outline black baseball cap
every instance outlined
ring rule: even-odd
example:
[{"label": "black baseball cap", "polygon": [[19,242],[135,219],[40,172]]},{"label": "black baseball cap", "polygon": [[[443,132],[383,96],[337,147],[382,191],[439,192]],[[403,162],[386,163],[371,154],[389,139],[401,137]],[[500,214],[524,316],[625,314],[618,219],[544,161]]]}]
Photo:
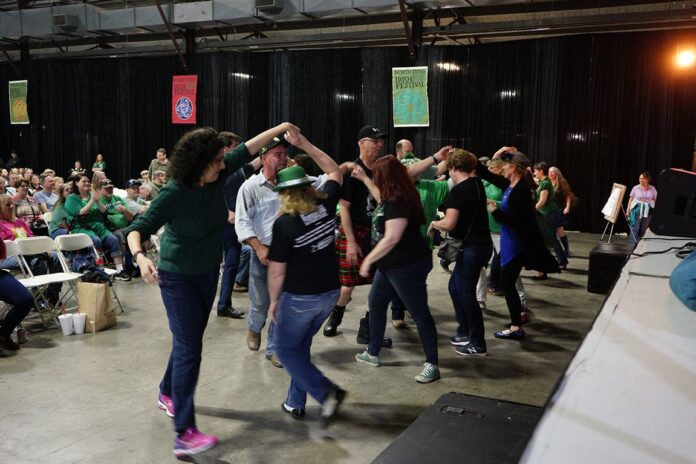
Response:
[{"label": "black baseball cap", "polygon": [[139,180],[135,179],[130,179],[126,184],[126,189],[133,188],[139,188],[142,184],[143,183]]},{"label": "black baseball cap", "polygon": [[282,145],[286,147],[290,146],[290,144],[286,141],[284,137],[274,137],[269,143],[261,148],[259,152],[260,155],[264,155],[267,152],[273,148],[277,146]]},{"label": "black baseball cap", "polygon": [[357,141],[359,141],[365,138],[369,138],[380,139],[385,138],[387,134],[383,131],[373,125],[367,125],[362,127],[358,133]]},{"label": "black baseball cap", "polygon": [[521,152],[517,151],[505,151],[500,157],[501,160],[515,165],[522,169],[526,169],[532,165],[529,159],[526,155]]}]

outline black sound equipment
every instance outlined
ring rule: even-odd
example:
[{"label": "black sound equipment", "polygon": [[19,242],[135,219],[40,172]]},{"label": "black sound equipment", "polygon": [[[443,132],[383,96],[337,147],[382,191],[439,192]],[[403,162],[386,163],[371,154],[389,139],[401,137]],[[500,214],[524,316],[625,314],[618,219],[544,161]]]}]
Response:
[{"label": "black sound equipment", "polygon": [[655,208],[649,224],[651,231],[658,235],[682,237],[696,237],[696,172],[674,169],[668,169],[661,173],[657,184],[658,192]]},{"label": "black sound equipment", "polygon": [[374,460],[372,464],[460,464],[465,463],[490,464],[517,463],[542,413],[542,408],[459,393],[449,393],[442,396],[419,416],[401,435]]},{"label": "black sound equipment", "polygon": [[634,249],[633,245],[609,243],[600,243],[590,252],[589,263],[588,282],[587,286],[588,292],[602,294],[607,294],[620,274],[623,267],[627,259]]}]

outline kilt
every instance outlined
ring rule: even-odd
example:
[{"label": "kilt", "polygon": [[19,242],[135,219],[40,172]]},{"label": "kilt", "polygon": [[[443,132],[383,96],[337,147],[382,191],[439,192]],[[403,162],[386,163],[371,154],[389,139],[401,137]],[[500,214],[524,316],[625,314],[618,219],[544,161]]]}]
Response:
[{"label": "kilt", "polygon": [[[364,278],[359,275],[359,269],[363,259],[359,258],[358,266],[354,266],[347,257],[347,239],[343,228],[339,225],[338,232],[338,236],[336,240],[336,250],[338,259],[339,275],[339,279],[341,286],[352,287],[363,285],[367,285],[372,283],[372,275],[368,278]],[[366,256],[365,250],[369,250],[370,236],[370,227],[353,224],[353,231],[357,242],[363,251]]]}]

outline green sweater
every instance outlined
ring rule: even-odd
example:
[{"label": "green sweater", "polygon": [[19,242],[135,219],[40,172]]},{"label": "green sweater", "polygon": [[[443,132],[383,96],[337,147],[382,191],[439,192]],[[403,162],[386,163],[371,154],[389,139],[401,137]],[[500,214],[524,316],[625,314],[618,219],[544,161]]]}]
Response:
[{"label": "green sweater", "polygon": [[126,233],[139,231],[143,240],[156,233],[160,227],[164,226],[164,234],[161,241],[159,268],[165,271],[184,274],[199,274],[211,272],[218,272],[223,252],[223,233],[228,215],[223,190],[226,178],[252,159],[245,144],[241,144],[232,151],[226,154],[224,158],[226,169],[220,172],[220,176],[217,181],[200,187],[196,186],[188,187],[180,186],[173,178],[164,186],[145,214],[137,217]]}]

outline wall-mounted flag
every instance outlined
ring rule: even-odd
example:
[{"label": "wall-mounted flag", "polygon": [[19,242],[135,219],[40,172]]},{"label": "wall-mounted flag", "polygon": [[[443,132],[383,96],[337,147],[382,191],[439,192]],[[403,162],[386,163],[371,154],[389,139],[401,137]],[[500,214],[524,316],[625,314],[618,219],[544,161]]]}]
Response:
[{"label": "wall-mounted flag", "polygon": [[20,81],[9,81],[9,102],[10,124],[29,124],[29,120],[27,102],[27,94],[28,80],[24,80]]},{"label": "wall-mounted flag", "polygon": [[196,104],[197,82],[197,75],[180,75],[173,76],[172,85],[172,124],[196,124]]}]

